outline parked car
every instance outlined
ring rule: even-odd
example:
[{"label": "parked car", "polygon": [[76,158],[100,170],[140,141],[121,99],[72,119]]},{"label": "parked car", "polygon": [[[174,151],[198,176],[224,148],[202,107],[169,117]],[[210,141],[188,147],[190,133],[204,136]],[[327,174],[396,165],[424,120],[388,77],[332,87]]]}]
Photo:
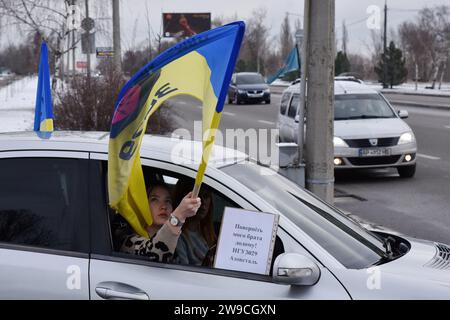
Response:
[{"label": "parked car", "polygon": [[228,103],[233,103],[237,104],[249,102],[254,103],[265,102],[266,104],[270,104],[270,90],[268,85],[261,74],[252,72],[242,72],[233,74],[228,91]]},{"label": "parked car", "polygon": [[[401,177],[409,178],[414,176],[416,169],[416,161],[417,145],[413,131],[403,119],[408,117],[408,112],[404,110],[396,112],[383,95],[351,77],[338,77],[334,83],[335,100],[334,105],[334,161],[335,169],[378,168],[395,167]],[[279,108],[278,125],[280,136],[280,141],[287,142],[298,142],[298,128],[299,82],[295,82],[283,92]]]},{"label": "parked car", "polygon": [[[226,148],[216,147],[206,171],[204,183],[211,188],[214,202],[214,218],[219,223],[225,206],[280,214],[276,237],[279,244],[273,255],[273,270],[270,275],[263,275],[197,266],[152,262],[146,258],[119,252],[115,240],[113,226],[116,214],[108,209],[106,178],[109,134],[105,132],[54,132],[49,139],[41,139],[34,133],[0,133],[0,271],[0,299],[285,299],[448,299],[450,295],[450,247],[443,244],[414,239],[386,231],[369,231],[339,211],[270,169],[249,161],[246,155]],[[141,147],[141,161],[146,179],[151,177],[163,179],[172,187],[179,178],[194,178],[201,158],[201,143],[166,137],[145,136]]]}]

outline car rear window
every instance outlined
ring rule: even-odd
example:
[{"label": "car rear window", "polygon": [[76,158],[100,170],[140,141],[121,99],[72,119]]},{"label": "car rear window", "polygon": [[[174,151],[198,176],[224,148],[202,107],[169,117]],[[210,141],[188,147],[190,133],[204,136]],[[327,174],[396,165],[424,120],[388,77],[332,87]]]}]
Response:
[{"label": "car rear window", "polygon": [[89,242],[87,217],[88,207],[88,187],[87,176],[88,160],[76,159],[42,158],[11,158],[0,160],[0,242],[67,251],[88,252],[89,248]]},{"label": "car rear window", "polygon": [[286,112],[287,107],[289,102],[290,96],[290,92],[285,92],[282,97],[280,105],[280,114],[284,115]]}]

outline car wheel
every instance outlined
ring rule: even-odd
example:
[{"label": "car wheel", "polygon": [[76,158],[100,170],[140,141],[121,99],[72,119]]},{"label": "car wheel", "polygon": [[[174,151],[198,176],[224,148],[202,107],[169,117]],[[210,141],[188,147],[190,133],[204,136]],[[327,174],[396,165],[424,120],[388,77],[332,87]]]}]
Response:
[{"label": "car wheel", "polygon": [[229,94],[227,95],[228,97],[228,104],[232,104],[233,102],[233,100]]},{"label": "car wheel", "polygon": [[236,105],[240,104],[240,100],[236,92],[234,96],[233,103],[235,103]]},{"label": "car wheel", "polygon": [[269,99],[265,100],[266,105],[267,104],[270,104],[272,102],[270,101],[272,100]]},{"label": "car wheel", "polygon": [[401,178],[412,178],[415,174],[416,168],[416,164],[414,164],[414,165],[397,167],[398,172]]}]

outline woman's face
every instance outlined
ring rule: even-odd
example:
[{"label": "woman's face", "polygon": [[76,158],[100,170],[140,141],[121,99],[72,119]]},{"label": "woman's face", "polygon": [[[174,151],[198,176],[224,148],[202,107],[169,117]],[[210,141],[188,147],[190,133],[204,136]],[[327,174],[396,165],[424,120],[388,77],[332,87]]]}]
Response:
[{"label": "woman's face", "polygon": [[149,195],[149,202],[152,215],[153,219],[153,224],[157,226],[162,226],[168,219],[170,214],[173,210],[172,205],[172,200],[168,191],[166,188],[159,186],[153,188]]}]

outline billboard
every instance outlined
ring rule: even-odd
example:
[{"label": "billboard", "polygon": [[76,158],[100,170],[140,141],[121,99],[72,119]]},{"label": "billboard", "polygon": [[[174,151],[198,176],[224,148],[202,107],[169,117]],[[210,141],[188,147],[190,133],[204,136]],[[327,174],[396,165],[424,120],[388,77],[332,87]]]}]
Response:
[{"label": "billboard", "polygon": [[163,33],[164,37],[189,37],[207,30],[211,29],[211,13],[163,13]]}]

